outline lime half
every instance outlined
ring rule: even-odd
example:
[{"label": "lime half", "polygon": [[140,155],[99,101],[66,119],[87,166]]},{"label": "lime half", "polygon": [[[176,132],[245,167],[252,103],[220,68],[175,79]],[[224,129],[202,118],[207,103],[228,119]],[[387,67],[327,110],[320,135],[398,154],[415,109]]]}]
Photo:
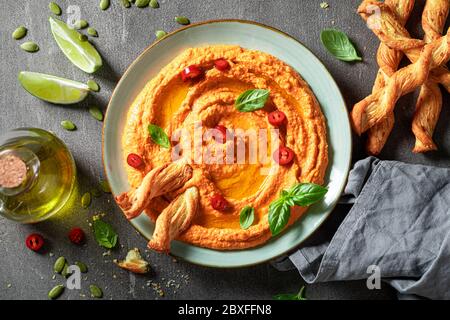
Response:
[{"label": "lime half", "polygon": [[56,104],[72,104],[77,103],[85,99],[89,92],[89,88],[86,84],[50,75],[32,72],[24,71],[20,72],[18,77],[19,81],[26,91],[27,91],[34,96],[42,100]]},{"label": "lime half", "polygon": [[80,69],[88,73],[93,73],[102,66],[102,59],[100,55],[93,45],[88,41],[84,41],[80,40],[80,33],[74,29],[69,27],[67,24],[60,20],[50,17],[49,20],[52,33],[59,47],[69,60]]}]

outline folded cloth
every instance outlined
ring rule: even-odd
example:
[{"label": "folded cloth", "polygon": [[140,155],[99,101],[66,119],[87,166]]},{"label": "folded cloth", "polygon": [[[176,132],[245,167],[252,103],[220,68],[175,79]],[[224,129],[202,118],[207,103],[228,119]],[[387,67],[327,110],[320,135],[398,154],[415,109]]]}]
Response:
[{"label": "folded cloth", "polygon": [[374,266],[378,267],[382,279],[404,295],[416,295],[433,299],[450,299],[450,169],[419,165],[407,164],[394,161],[382,161],[372,156],[356,163],[349,175],[348,182],[342,197],[342,203],[353,203],[352,207],[330,242],[298,249],[285,260],[274,264],[282,270],[289,268],[288,263],[292,262],[307,283],[347,280],[368,279],[372,274]]}]

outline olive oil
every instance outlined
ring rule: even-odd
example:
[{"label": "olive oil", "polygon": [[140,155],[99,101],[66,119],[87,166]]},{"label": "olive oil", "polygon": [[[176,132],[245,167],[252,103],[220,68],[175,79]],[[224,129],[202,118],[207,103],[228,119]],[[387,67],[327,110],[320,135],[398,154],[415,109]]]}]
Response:
[{"label": "olive oil", "polygon": [[10,219],[23,223],[32,223],[44,220],[59,211],[66,203],[74,189],[76,177],[76,170],[73,158],[69,151],[63,142],[53,134],[41,129],[29,128],[24,128],[11,131],[4,136],[0,138],[0,175],[4,175],[0,179],[0,214]]}]

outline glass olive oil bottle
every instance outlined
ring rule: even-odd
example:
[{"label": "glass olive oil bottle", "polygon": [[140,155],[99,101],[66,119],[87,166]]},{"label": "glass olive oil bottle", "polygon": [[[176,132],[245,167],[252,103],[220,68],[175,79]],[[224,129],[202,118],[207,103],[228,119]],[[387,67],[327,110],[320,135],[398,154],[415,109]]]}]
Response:
[{"label": "glass olive oil bottle", "polygon": [[21,128],[9,132],[0,138],[0,214],[10,219],[23,223],[33,223],[41,221],[51,216],[63,207],[70,197],[75,185],[76,177],[76,168],[73,158],[65,144],[53,134],[42,129],[30,128]]}]

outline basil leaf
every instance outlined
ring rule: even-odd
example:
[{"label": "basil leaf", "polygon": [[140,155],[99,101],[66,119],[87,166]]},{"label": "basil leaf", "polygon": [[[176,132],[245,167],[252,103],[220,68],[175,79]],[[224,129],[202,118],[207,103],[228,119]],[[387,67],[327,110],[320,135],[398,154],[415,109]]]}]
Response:
[{"label": "basil leaf", "polygon": [[308,300],[304,297],[304,293],[305,287],[303,286],[297,294],[280,294],[273,296],[273,299],[276,300]]},{"label": "basil leaf", "polygon": [[243,208],[240,213],[240,227],[245,230],[247,229],[253,224],[254,220],[254,208],[250,206],[247,206]]},{"label": "basil leaf", "polygon": [[275,300],[298,300],[298,294],[276,294],[278,295],[274,295],[273,298]]},{"label": "basil leaf", "polygon": [[165,148],[169,149],[171,145],[170,142],[169,138],[162,128],[156,125],[150,124],[148,128],[152,141],[157,144]]},{"label": "basil leaf", "polygon": [[290,206],[286,202],[285,198],[281,198],[276,200],[269,205],[269,210],[268,217],[269,225],[272,235],[274,236],[280,233],[287,224],[289,220],[290,216]]},{"label": "basil leaf", "polygon": [[320,38],[322,43],[328,51],[338,59],[344,61],[362,61],[362,58],[358,54],[354,46],[346,34],[338,30],[334,29],[326,29],[321,32]]},{"label": "basil leaf", "polygon": [[324,187],[316,184],[310,183],[300,183],[293,187],[290,192],[295,205],[304,207],[309,206],[323,199],[328,190]]},{"label": "basil leaf", "polygon": [[288,222],[290,217],[290,208],[295,205],[300,206],[308,206],[322,199],[328,191],[327,188],[311,183],[300,183],[287,190],[283,190],[280,197],[269,205],[269,209],[268,220],[270,229],[273,236],[274,236],[281,232]]},{"label": "basil leaf", "polygon": [[104,222],[99,219],[93,221],[93,226],[94,234],[95,238],[99,245],[104,247],[110,249],[115,247],[117,243],[118,237],[117,233],[114,230],[110,225]]},{"label": "basil leaf", "polygon": [[263,108],[268,99],[270,92],[269,90],[261,89],[252,89],[246,91],[239,95],[235,103],[236,109],[242,112],[249,112],[257,110]]}]

